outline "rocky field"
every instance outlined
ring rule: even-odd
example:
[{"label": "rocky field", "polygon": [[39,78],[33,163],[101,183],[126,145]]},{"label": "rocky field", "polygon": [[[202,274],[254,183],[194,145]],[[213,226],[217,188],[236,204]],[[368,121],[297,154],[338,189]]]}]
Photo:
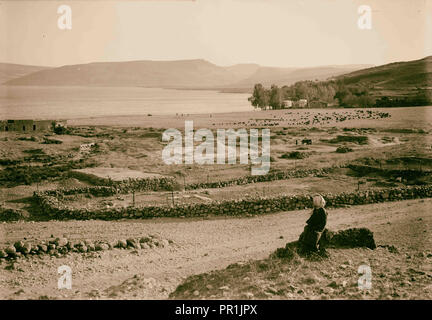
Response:
[{"label": "rocky field", "polygon": [[[33,241],[61,237],[74,240],[81,239],[111,241],[121,239],[142,237],[150,234],[157,238],[171,240],[170,245],[139,249],[111,249],[86,253],[72,252],[59,257],[47,255],[20,258],[13,262],[0,259],[0,298],[5,299],[103,299],[214,298],[259,298],[278,299],[337,298],[430,299],[432,290],[431,245],[431,219],[432,199],[421,199],[398,202],[391,202],[328,210],[329,214],[328,229],[337,230],[353,227],[367,227],[373,231],[377,245],[386,246],[375,249],[330,249],[330,258],[322,261],[300,260],[294,263],[281,260],[267,259],[271,253],[288,242],[296,240],[303,227],[310,210],[293,211],[248,218],[122,220],[113,222],[101,221],[25,222],[5,223],[1,225],[2,245],[20,240]],[[360,275],[356,272],[360,264],[367,264],[371,267],[373,288],[369,293],[361,294],[355,286]],[[72,289],[58,289],[58,266],[69,265],[72,270]],[[230,268],[219,271],[233,264],[238,264]]]}]

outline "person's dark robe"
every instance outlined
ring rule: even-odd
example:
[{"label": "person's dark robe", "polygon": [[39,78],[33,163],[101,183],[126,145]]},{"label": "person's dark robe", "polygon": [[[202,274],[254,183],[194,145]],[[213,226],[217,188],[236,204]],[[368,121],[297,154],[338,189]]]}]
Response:
[{"label": "person's dark robe", "polygon": [[327,214],[324,208],[316,208],[313,212],[309,219],[306,221],[306,225],[303,232],[300,236],[299,241],[299,246],[302,251],[307,252],[313,252],[318,251],[318,245],[321,235],[325,228],[327,220]]},{"label": "person's dark robe", "polygon": [[312,214],[308,220],[307,219],[306,223],[310,230],[321,232],[323,231],[326,225],[327,219],[327,214],[324,208],[316,208],[318,209],[314,209]]}]

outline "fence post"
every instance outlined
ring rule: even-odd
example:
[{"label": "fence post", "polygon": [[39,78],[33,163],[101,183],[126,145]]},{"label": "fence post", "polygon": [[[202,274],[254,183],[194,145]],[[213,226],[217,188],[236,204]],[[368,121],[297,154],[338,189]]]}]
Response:
[{"label": "fence post", "polygon": [[172,189],[171,191],[172,198],[172,202],[173,208],[175,205],[174,198],[174,194]]}]

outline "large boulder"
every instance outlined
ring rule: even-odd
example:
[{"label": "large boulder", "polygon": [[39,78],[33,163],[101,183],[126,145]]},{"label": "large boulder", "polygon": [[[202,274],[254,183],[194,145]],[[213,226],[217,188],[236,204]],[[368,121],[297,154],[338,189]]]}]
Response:
[{"label": "large boulder", "polygon": [[374,239],[373,232],[366,228],[349,228],[351,229],[341,230],[334,233],[330,231],[327,231],[325,237],[325,241],[328,247],[343,248],[351,248],[364,247],[372,249],[376,249],[376,244]]},{"label": "large boulder", "polygon": [[[322,233],[319,243],[319,250],[317,253],[325,257],[329,255],[326,252],[325,248],[356,248],[361,247],[375,249],[376,245],[372,231],[366,228],[352,228],[350,229],[342,230],[335,232],[325,229]],[[292,242],[286,244],[285,248],[278,248],[271,256],[284,259],[292,259],[299,255],[309,254],[303,250],[303,246],[301,244],[302,236],[300,240]]]}]

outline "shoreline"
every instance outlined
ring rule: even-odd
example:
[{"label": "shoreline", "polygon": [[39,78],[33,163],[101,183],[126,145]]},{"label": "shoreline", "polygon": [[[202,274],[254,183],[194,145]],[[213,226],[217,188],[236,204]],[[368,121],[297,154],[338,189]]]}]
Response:
[{"label": "shoreline", "polygon": [[[432,106],[422,106],[420,107],[369,108],[337,108],[315,109],[296,109],[237,111],[230,112],[212,113],[153,115],[128,115],[106,116],[86,117],[71,119],[67,119],[67,124],[73,126],[99,126],[132,127],[175,128],[184,128],[184,120],[193,120],[195,128],[226,128],[253,127],[250,123],[255,123],[254,127],[262,127],[270,126],[275,127],[293,127],[290,123],[295,116],[302,117],[306,115],[312,117],[315,115],[330,114],[353,114],[359,110],[371,110],[377,112],[389,113],[391,118],[373,120],[369,119],[353,119],[326,125],[320,123],[305,125],[296,125],[302,127],[345,127],[349,126],[358,128],[372,126],[371,121],[379,121],[381,127],[389,127],[396,126],[400,128],[408,128],[412,127],[411,121],[416,120],[416,128],[432,128]],[[418,127],[418,113],[424,113],[422,126]]]}]

